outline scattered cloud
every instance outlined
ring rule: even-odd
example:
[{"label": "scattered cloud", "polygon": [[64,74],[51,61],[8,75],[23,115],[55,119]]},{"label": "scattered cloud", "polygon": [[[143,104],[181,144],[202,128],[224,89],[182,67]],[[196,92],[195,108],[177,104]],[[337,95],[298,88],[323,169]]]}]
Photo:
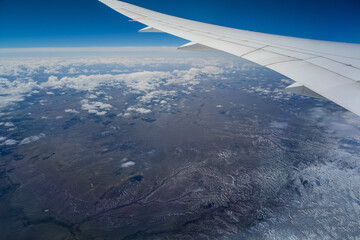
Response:
[{"label": "scattered cloud", "polygon": [[[24,101],[25,98],[27,94],[31,93],[32,90],[37,89],[39,87],[37,83],[33,80],[31,78],[17,79],[13,81],[9,81],[8,79],[4,78],[0,78],[0,109],[7,107],[14,104],[14,103]],[[0,64],[0,69],[1,67],[1,62]]]},{"label": "scattered cloud", "polygon": [[46,136],[44,135],[46,134],[41,133],[40,135],[36,136],[34,136],[28,137],[22,140],[19,145],[29,144],[29,143],[37,141]]},{"label": "scattered cloud", "polygon": [[314,107],[309,110],[310,117],[317,122],[317,125],[325,127],[329,130],[337,134],[338,136],[348,138],[352,138],[357,139],[360,143],[360,120],[358,116],[353,113],[346,111],[342,110],[336,111],[330,111],[329,109],[321,107]]},{"label": "scattered cloud", "polygon": [[151,113],[151,110],[143,108],[140,107],[140,108],[131,107],[127,109],[128,112],[132,112],[131,111],[143,114]]},{"label": "scattered cloud", "polygon": [[[21,101],[35,94],[39,94],[44,93],[50,95],[55,95],[54,90],[59,89],[63,91],[72,90],[85,92],[88,99],[102,98],[106,100],[112,99],[99,89],[102,87],[124,87],[128,89],[128,93],[141,95],[138,100],[144,103],[155,101],[160,102],[180,93],[169,88],[176,86],[186,87],[190,88],[211,76],[213,78],[220,77],[226,71],[231,72],[240,65],[228,58],[220,57],[198,58],[182,57],[139,57],[135,56],[123,57],[115,57],[108,56],[104,57],[48,57],[26,58],[14,58],[0,59],[0,109],[4,108]],[[168,66],[170,70],[175,65],[182,70],[160,71],[158,70]],[[96,108],[87,110],[97,114],[104,114],[105,111],[99,111],[95,112]],[[43,75],[48,76],[46,81],[37,80],[39,75],[43,79]],[[137,70],[142,68],[151,70],[141,71]],[[106,70],[110,65],[111,69]],[[66,76],[66,74],[71,74],[71,76]]]},{"label": "scattered cloud", "polygon": [[3,124],[5,125],[3,126],[8,127],[14,127],[14,124],[10,122],[7,122]]},{"label": "scattered cloud", "polygon": [[80,72],[75,69],[77,68],[71,67],[68,71],[69,74],[76,74]]},{"label": "scattered cloud", "polygon": [[56,68],[51,68],[45,69],[43,73],[46,74],[59,74],[60,72],[58,71],[62,68],[58,67],[54,67]]},{"label": "scattered cloud", "polygon": [[39,101],[40,105],[44,106],[44,104],[45,106],[48,101],[43,99],[44,100],[41,100]]},{"label": "scattered cloud", "polygon": [[124,163],[120,166],[123,168],[126,168],[132,166],[136,165],[135,164],[135,162],[131,161]]},{"label": "scattered cloud", "polygon": [[83,99],[81,102],[82,110],[88,111],[88,113],[95,114],[99,116],[102,116],[106,114],[107,112],[105,111],[107,111],[114,107],[113,106],[109,104],[96,101],[97,102],[92,102],[86,99]]},{"label": "scattered cloud", "polygon": [[10,146],[15,145],[19,142],[18,141],[11,139],[9,139],[7,140],[1,144],[0,145],[1,146],[5,145],[6,146]]},{"label": "scattered cloud", "polygon": [[79,112],[79,111],[72,109],[68,109],[64,110],[66,113],[71,113],[78,114]]},{"label": "scattered cloud", "polygon": [[98,96],[93,94],[90,94],[86,95],[86,98],[90,99],[94,99],[98,98]]}]

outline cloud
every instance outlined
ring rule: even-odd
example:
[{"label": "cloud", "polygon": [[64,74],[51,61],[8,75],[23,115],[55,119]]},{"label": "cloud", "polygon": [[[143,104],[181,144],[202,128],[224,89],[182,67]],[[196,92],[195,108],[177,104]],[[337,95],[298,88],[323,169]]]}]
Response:
[{"label": "cloud", "polygon": [[136,165],[135,164],[135,162],[131,161],[124,163],[120,166],[123,168],[126,168],[132,166]]},{"label": "cloud", "polygon": [[204,67],[202,70],[201,68],[202,73],[207,74],[215,75],[219,75],[224,73],[224,70],[221,68],[213,66],[208,66]]},{"label": "cloud", "polygon": [[5,125],[3,126],[8,127],[14,127],[14,124],[10,122],[7,122],[3,124]]},{"label": "cloud", "polygon": [[159,101],[164,98],[170,97],[174,97],[178,95],[178,92],[174,90],[164,91],[166,90],[153,90],[155,91],[150,91],[145,93],[144,95],[139,98],[140,102],[145,103],[150,103],[157,100]]},{"label": "cloud", "polygon": [[328,111],[327,113],[326,109],[320,107],[317,107],[310,109],[310,114],[311,114],[313,118],[318,119],[320,119],[324,117],[324,116],[328,116]]},{"label": "cloud", "polygon": [[[37,74],[57,74],[62,72],[64,73],[77,74],[82,72],[86,73],[90,72],[84,67],[88,66],[112,64],[118,66],[122,66],[126,68],[132,67],[159,66],[159,64],[165,64],[169,65],[173,64],[180,65],[191,65],[195,67],[203,67],[207,66],[209,71],[215,71],[208,67],[215,66],[222,66],[234,68],[238,67],[234,63],[234,59],[227,57],[195,57],[154,57],[134,56],[134,55],[123,57],[124,55],[120,56],[103,56],[69,57],[28,57],[4,58],[0,59],[0,76],[23,77],[32,77]],[[17,49],[0,49],[0,52],[12,52]],[[149,48],[153,50],[160,51],[167,48]],[[20,51],[30,51],[30,49],[17,50]],[[91,50],[88,48],[83,48],[83,51]],[[39,50],[46,51],[46,49],[34,49]],[[111,69],[115,71],[119,69]],[[237,58],[236,61],[240,61]],[[91,72],[95,70],[90,70]]]},{"label": "cloud", "polygon": [[57,67],[53,68],[49,68],[45,69],[43,73],[46,74],[59,74],[61,69],[60,67]]},{"label": "cloud", "polygon": [[106,114],[108,112],[105,112],[109,110],[114,107],[112,105],[96,101],[97,102],[90,102],[89,100],[85,99],[81,101],[82,106],[82,110],[88,111],[88,113],[95,114],[99,116],[102,116]]},{"label": "cloud", "polygon": [[71,67],[68,71],[69,74],[76,74],[80,72],[75,69],[77,68]]},{"label": "cloud", "polygon": [[98,98],[98,96],[93,94],[90,94],[85,97],[89,99],[94,99]]},{"label": "cloud", "polygon": [[38,88],[38,84],[36,82],[29,78],[21,79],[17,79],[11,82],[8,79],[4,78],[0,78],[0,109],[4,108],[17,102],[23,101],[25,99],[25,95],[29,94],[31,91]]},{"label": "cloud", "polygon": [[7,140],[6,139],[6,137],[0,137],[0,142]]},{"label": "cloud", "polygon": [[[0,76],[5,76],[0,79],[0,109],[4,108],[17,102],[24,101],[26,97],[30,97],[34,94],[38,94],[45,93],[50,94],[55,93],[51,90],[59,89],[63,91],[71,90],[80,91],[87,93],[89,98],[101,97],[94,93],[99,91],[101,87],[122,88],[127,88],[127,93],[143,95],[138,100],[143,103],[147,103],[153,101],[161,102],[162,100],[169,101],[168,97],[174,97],[192,89],[191,87],[198,84],[202,81],[210,79],[208,77],[220,79],[223,73],[233,71],[239,66],[230,58],[216,57],[204,58],[174,57],[140,57],[136,56],[122,57],[108,56],[104,57],[48,57],[26,58],[14,58],[0,59]],[[184,89],[180,92],[170,88],[178,87],[176,86],[189,87],[189,90]],[[167,67],[173,70],[174,66],[182,70],[158,71]],[[88,110],[97,114],[104,114],[105,111],[101,111],[95,112],[96,108]],[[34,79],[42,79],[44,74],[49,75],[46,81],[40,80],[35,81]],[[140,71],[137,70],[143,68],[152,70]],[[70,73],[72,76],[63,76]],[[110,100],[112,98],[108,96],[106,99]]]},{"label": "cloud", "polygon": [[11,139],[9,139],[7,140],[1,144],[0,145],[1,146],[5,145],[6,146],[10,146],[15,145],[19,142],[18,141]]},{"label": "cloud", "polygon": [[269,124],[271,128],[283,129],[287,128],[288,124],[289,123],[283,122],[274,121]]},{"label": "cloud", "polygon": [[78,114],[79,112],[79,111],[72,109],[68,109],[64,110],[66,113],[71,113]]},{"label": "cloud", "polygon": [[44,104],[45,106],[48,101],[43,99],[44,100],[41,100],[39,101],[40,105],[44,106]]},{"label": "cloud", "polygon": [[130,111],[137,112],[143,114],[151,113],[151,110],[143,108],[140,107],[140,108],[131,107],[126,110],[128,111],[132,112]]},{"label": "cloud", "polygon": [[360,142],[360,120],[358,116],[353,113],[346,111],[342,110],[336,111],[331,111],[327,108],[318,107],[314,107],[309,110],[309,114],[312,119],[316,121],[317,125],[320,125],[337,134],[338,136],[346,138],[353,138]]},{"label": "cloud", "polygon": [[45,137],[45,134],[41,133],[40,135],[36,136],[34,136],[28,137],[22,140],[19,145],[30,144],[28,143],[34,142],[40,140],[40,139]]}]

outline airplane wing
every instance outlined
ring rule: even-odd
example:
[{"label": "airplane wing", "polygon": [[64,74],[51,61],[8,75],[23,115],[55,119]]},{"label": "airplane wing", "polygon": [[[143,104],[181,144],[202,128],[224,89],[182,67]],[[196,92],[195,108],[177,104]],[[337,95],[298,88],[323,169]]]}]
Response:
[{"label": "airplane wing", "polygon": [[287,91],[303,95],[315,97],[324,97],[360,116],[360,44],[343,43],[314,40],[267,34],[235,29],[193,21],[172,16],[149,10],[117,0],[98,0],[120,13],[130,18],[134,21],[140,22],[148,26],[139,32],[164,32],[191,41],[178,48],[195,51],[223,51],[251,61],[276,71],[292,79],[297,82],[286,88]]}]

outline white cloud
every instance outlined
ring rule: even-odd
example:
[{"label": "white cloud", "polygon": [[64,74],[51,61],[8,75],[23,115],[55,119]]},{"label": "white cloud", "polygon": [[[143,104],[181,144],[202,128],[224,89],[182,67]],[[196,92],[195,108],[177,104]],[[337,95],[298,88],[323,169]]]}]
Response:
[{"label": "white cloud", "polygon": [[82,100],[81,103],[82,103],[82,107],[84,110],[99,109],[103,109],[108,110],[112,108],[112,105],[96,101],[97,102],[91,102],[87,100]]},{"label": "white cloud", "polygon": [[94,99],[98,98],[98,96],[93,94],[90,94],[85,97],[89,99]]},{"label": "white cloud", "polygon": [[0,137],[0,140],[1,142],[6,140],[6,137]]},{"label": "white cloud", "polygon": [[120,166],[123,168],[126,168],[132,166],[136,165],[135,164],[135,162],[131,161],[124,163]]},{"label": "white cloud", "polygon": [[76,74],[80,72],[78,71],[73,67],[71,67],[68,71],[69,74]]},{"label": "white cloud", "polygon": [[[134,93],[142,95],[139,100],[144,103],[151,101],[156,101],[160,102],[167,97],[179,94],[176,90],[165,90],[164,86],[171,88],[174,86],[179,86],[190,87],[198,84],[209,76],[213,78],[220,77],[224,71],[232,71],[239,67],[227,58],[217,57],[205,58],[173,57],[139,57],[135,56],[125,57],[115,57],[107,56],[105,57],[79,57],[75,58],[59,57],[15,58],[0,59],[0,75],[16,79],[10,82],[7,78],[0,78],[0,109],[25,99],[25,97],[41,93],[41,90],[48,94],[53,94],[53,89],[84,91],[88,93],[88,98],[91,99],[97,97],[93,93],[100,90],[100,87],[125,87],[129,89],[129,93]],[[98,65],[109,65],[109,64],[127,69],[134,68],[159,69],[159,66],[169,66],[173,65],[181,67],[184,70],[164,71],[141,71],[129,73],[123,70],[121,74],[114,74],[114,72],[106,71],[113,74],[95,74],[89,75],[88,67],[98,66],[90,72],[100,72]],[[38,82],[34,81],[39,74],[52,74],[45,82]],[[53,74],[62,73],[81,74],[77,76],[60,77]],[[106,97],[106,93],[102,92],[105,96],[104,99],[111,100],[111,97]],[[101,115],[105,111],[98,111]],[[28,51],[23,49],[18,51]]]},{"label": "white cloud", "polygon": [[99,116],[102,116],[106,114],[108,112],[104,111],[95,111],[97,112],[94,111],[95,114]]},{"label": "white cloud", "polygon": [[[9,76],[14,77],[23,76],[30,77],[34,75],[43,73],[48,74],[57,74],[60,72],[65,72],[64,70],[71,74],[77,71],[81,71],[84,73],[90,72],[83,67],[103,64],[115,64],[119,66],[131,67],[156,66],[160,64],[167,64],[190,65],[195,67],[214,66],[225,66],[227,67],[232,66],[232,68],[236,67],[229,58],[219,57],[209,57],[205,58],[201,57],[194,58],[188,57],[145,57],[131,56],[123,57],[125,55],[119,56],[106,56],[88,57],[90,56],[82,57],[39,57],[23,58],[19,57],[15,58],[6,58],[0,59],[0,76]],[[0,49],[0,52],[29,51],[32,49]],[[169,48],[151,48],[152,50],[159,51],[162,49],[169,52]],[[55,49],[34,49],[34,51],[51,51]],[[83,48],[82,51],[92,51],[88,48]],[[108,50],[112,48],[105,49],[101,48],[103,50]],[[64,49],[57,49],[61,51]]]},{"label": "white cloud", "polygon": [[66,113],[71,113],[78,114],[79,112],[79,111],[72,109],[68,109],[64,110]]},{"label": "white cloud", "polygon": [[1,144],[0,145],[1,147],[3,145],[10,146],[14,145],[18,143],[18,141],[11,139],[9,139],[7,140]]},{"label": "white cloud", "polygon": [[161,90],[154,90],[152,91],[146,92],[144,95],[139,98],[140,102],[145,103],[150,103],[153,101],[160,101],[160,99],[171,97],[174,97],[178,95],[178,92],[173,90],[169,91]]},{"label": "white cloud", "polygon": [[19,79],[17,79],[11,82],[7,79],[3,78],[0,78],[0,109],[24,100],[26,95],[30,93],[34,89],[38,88],[38,86],[36,82],[29,78]]},{"label": "white cloud", "polygon": [[48,101],[46,100],[41,100],[39,101],[40,105],[44,106]]},{"label": "white cloud", "polygon": [[40,134],[41,135],[28,137],[24,139],[20,142],[20,145],[29,144],[29,143],[37,141],[46,136],[45,135],[45,134],[42,133]]},{"label": "white cloud", "polygon": [[224,70],[221,68],[213,66],[208,66],[204,67],[201,71],[202,71],[202,73],[214,75],[219,75],[224,73]]},{"label": "white cloud", "polygon": [[3,125],[6,127],[14,127],[14,124],[10,122],[7,122]]},{"label": "white cloud", "polygon": [[60,72],[58,71],[62,68],[58,67],[56,68],[49,68],[45,69],[43,73],[46,74],[59,74]]},{"label": "white cloud", "polygon": [[317,125],[321,125],[325,127],[329,130],[333,132],[342,137],[348,138],[352,138],[360,140],[360,120],[358,116],[353,113],[346,111],[341,110],[332,112],[328,109],[319,107],[316,107],[309,110],[310,117],[314,119],[317,123]]},{"label": "white cloud", "polygon": [[137,112],[143,114],[151,113],[151,110],[143,108],[140,107],[140,108],[131,107],[126,110],[128,111]]},{"label": "white cloud", "polygon": [[112,105],[96,101],[97,102],[90,102],[89,100],[85,99],[81,101],[82,106],[82,110],[85,110],[89,112],[87,113],[95,114],[99,116],[102,116],[106,114],[108,112],[105,112],[109,110],[114,107]]}]

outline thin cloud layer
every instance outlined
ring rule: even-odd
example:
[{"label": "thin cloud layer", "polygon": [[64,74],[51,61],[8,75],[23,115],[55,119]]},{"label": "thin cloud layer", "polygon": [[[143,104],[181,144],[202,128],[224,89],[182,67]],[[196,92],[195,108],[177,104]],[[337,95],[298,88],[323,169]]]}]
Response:
[{"label": "thin cloud layer", "polygon": [[32,142],[34,142],[40,140],[40,139],[45,137],[45,134],[41,133],[40,135],[36,136],[34,136],[28,137],[22,140],[19,145],[23,145],[28,144]]},{"label": "thin cloud layer", "polygon": [[9,139],[4,142],[0,144],[0,146],[6,145],[4,146],[12,146],[17,144],[18,142],[18,141],[11,139]]}]

